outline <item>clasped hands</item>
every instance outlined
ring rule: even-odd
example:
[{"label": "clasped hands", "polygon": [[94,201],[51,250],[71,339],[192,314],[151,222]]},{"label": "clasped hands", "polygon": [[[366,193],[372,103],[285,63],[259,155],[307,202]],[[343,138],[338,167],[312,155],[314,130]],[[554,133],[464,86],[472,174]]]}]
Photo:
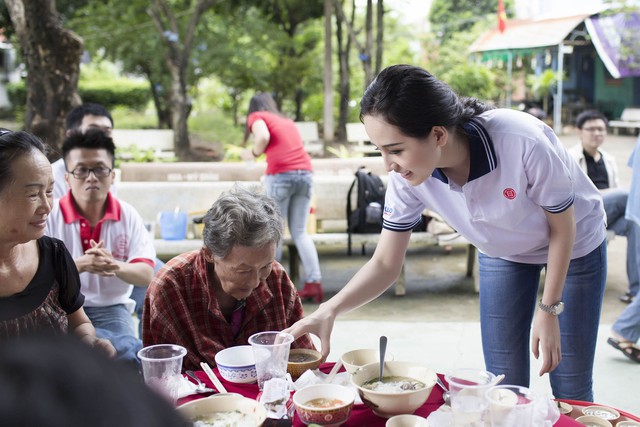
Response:
[{"label": "clasped hands", "polygon": [[90,242],[91,248],[85,251],[83,255],[76,260],[76,263],[80,272],[88,272],[104,276],[115,276],[120,267],[118,263],[108,249],[104,247],[104,241],[96,242],[92,239]]}]

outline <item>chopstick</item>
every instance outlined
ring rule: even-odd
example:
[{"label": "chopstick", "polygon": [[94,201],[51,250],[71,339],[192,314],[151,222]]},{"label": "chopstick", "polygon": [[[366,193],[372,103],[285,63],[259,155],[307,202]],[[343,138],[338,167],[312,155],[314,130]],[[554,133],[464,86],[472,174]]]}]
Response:
[{"label": "chopstick", "polygon": [[227,393],[227,390],[216,376],[210,367],[207,362],[201,362],[200,365],[219,393]]},{"label": "chopstick", "polygon": [[334,378],[342,366],[342,361],[343,360],[339,359],[329,373],[325,380],[326,383],[331,383]]}]

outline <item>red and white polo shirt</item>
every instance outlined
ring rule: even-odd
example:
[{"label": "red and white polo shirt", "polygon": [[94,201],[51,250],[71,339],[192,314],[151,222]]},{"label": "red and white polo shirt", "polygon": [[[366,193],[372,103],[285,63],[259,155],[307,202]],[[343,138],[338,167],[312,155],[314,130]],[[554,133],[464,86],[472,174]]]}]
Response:
[{"label": "red and white polo shirt", "polygon": [[[90,246],[90,239],[97,241],[103,240],[115,259],[128,263],[143,262],[153,267],[156,254],[153,243],[141,217],[131,205],[108,194],[106,211],[102,220],[92,229],[88,221],[79,214],[72,201],[70,191],[54,203],[53,209],[47,220],[47,235],[58,238],[63,241],[74,259],[80,257]],[[133,286],[116,277],[105,277],[95,274],[85,272],[80,274],[82,292],[85,296],[85,307],[100,307],[124,303],[132,312],[135,303],[130,298]]]}]

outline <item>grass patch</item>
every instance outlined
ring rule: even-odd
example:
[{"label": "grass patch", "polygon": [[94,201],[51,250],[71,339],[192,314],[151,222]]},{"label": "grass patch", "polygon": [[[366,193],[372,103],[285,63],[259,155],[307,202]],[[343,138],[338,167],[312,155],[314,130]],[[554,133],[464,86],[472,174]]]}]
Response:
[{"label": "grass patch", "polygon": [[234,145],[239,146],[242,144],[242,140],[244,133],[244,128],[240,126],[235,126],[231,118],[218,110],[214,109],[200,112],[193,112],[189,118],[189,132],[198,136],[198,138],[204,141],[217,142],[224,146],[227,145]]}]

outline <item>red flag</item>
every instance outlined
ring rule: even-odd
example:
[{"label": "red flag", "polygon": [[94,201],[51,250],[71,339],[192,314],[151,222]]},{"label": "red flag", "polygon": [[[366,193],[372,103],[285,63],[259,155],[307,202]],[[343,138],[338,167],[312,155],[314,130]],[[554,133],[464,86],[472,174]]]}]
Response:
[{"label": "red flag", "polygon": [[503,0],[498,0],[498,27],[501,33],[505,32],[506,26],[506,15]]}]

